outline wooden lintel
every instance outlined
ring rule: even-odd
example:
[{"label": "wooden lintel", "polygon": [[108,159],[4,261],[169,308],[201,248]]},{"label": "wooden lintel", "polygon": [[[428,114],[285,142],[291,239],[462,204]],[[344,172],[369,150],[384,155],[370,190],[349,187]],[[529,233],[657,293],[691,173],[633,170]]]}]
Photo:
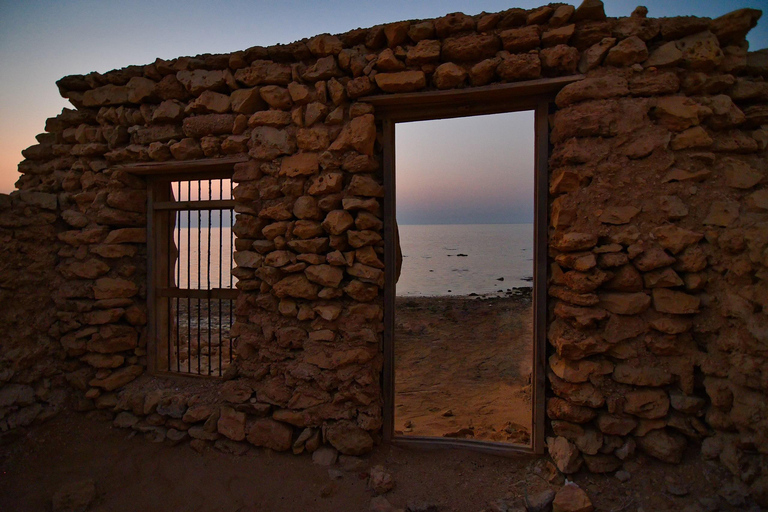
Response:
[{"label": "wooden lintel", "polygon": [[204,172],[226,171],[231,169],[236,164],[245,162],[249,160],[248,155],[242,154],[241,155],[219,158],[193,160],[158,162],[146,162],[114,166],[113,169],[118,170],[123,170],[132,174],[141,175],[180,174]]},{"label": "wooden lintel", "polygon": [[573,75],[564,77],[539,79],[505,84],[499,84],[461,89],[392,94],[385,94],[363,97],[358,100],[374,105],[376,117],[391,119],[395,121],[404,121],[479,115],[505,111],[534,109],[542,98],[551,96],[566,85],[584,79],[585,75]]}]

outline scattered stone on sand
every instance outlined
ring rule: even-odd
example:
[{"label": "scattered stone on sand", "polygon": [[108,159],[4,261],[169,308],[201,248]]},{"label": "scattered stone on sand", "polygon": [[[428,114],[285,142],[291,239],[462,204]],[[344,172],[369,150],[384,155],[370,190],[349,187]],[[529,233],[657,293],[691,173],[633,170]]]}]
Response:
[{"label": "scattered stone on sand", "polygon": [[549,483],[556,486],[562,486],[565,481],[564,477],[553,462],[545,458],[539,458],[529,466],[529,470],[534,474],[540,477]]},{"label": "scattered stone on sand", "polygon": [[528,512],[546,512],[551,509],[551,505],[556,495],[555,489],[547,489],[531,496],[526,496],[526,507]]},{"label": "scattered stone on sand", "polygon": [[389,474],[383,466],[379,465],[371,468],[369,474],[368,487],[374,491],[377,495],[386,493],[394,488],[394,481],[390,473]]},{"label": "scattered stone on sand", "polygon": [[547,444],[550,456],[557,467],[562,473],[568,474],[577,472],[582,464],[583,460],[577,447],[561,435],[555,438],[548,438]]},{"label": "scattered stone on sand", "polygon": [[553,502],[553,512],[591,512],[595,509],[591,501],[584,490],[576,484],[572,482],[567,482],[557,493]]},{"label": "scattered stone on sand", "polygon": [[322,446],[312,453],[312,459],[314,463],[323,466],[331,466],[336,463],[338,456],[338,451],[332,447]]}]

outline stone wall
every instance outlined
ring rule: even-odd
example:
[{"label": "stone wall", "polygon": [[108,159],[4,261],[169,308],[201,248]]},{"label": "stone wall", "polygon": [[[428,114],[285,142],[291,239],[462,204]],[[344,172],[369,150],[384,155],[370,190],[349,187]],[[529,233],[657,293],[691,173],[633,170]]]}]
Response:
[{"label": "stone wall", "polygon": [[[433,20],[407,21],[224,55],[201,55],[59,80],[60,92],[77,107],[49,120],[38,144],[25,151],[18,186],[23,192],[57,194],[57,216],[48,224],[63,244],[54,263],[61,285],[47,307],[57,315],[52,334],[83,379],[70,378],[79,392],[78,406],[156,414],[157,397],[146,408],[141,394],[115,394],[144,370],[146,349],[145,188],[143,181],[114,166],[139,162],[207,159],[247,153],[249,160],[235,167],[237,276],[240,293],[236,309],[237,363],[214,408],[186,416],[188,402],[173,407],[174,431],[183,432],[196,422],[206,422],[208,434],[282,449],[325,440],[346,454],[367,451],[380,436],[382,422],[383,236],[380,126],[365,96],[470,87],[584,73],[586,78],[565,87],[557,96],[551,117],[550,200],[549,368],[547,408],[550,452],[563,470],[611,471],[640,450],[668,462],[679,462],[685,447],[706,438],[705,455],[719,458],[759,492],[765,493],[768,420],[767,388],[768,206],[766,182],[768,131],[768,53],[748,51],[745,35],[761,15],[747,8],[714,20],[692,17],[650,19],[642,7],[623,19],[606,18],[601,1],[587,0],[577,8],[561,4],[472,16],[457,13]],[[123,415],[125,425],[143,423]]]},{"label": "stone wall", "polygon": [[62,409],[66,398],[65,373],[72,369],[72,363],[67,361],[59,340],[60,333],[51,289],[55,289],[61,281],[56,271],[58,244],[56,226],[59,213],[56,195],[45,192],[24,190],[8,195],[0,194],[0,242],[2,249],[0,260],[0,330],[4,334],[0,346],[0,440],[13,435],[19,428],[50,417]]}]

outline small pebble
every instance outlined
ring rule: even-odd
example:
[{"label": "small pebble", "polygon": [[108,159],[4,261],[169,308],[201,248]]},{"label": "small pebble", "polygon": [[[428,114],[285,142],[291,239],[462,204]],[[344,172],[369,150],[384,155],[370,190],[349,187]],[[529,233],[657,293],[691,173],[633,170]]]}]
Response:
[{"label": "small pebble", "polygon": [[615,473],[615,476],[619,481],[624,482],[628,481],[631,477],[631,475],[628,471],[624,470],[620,470]]}]

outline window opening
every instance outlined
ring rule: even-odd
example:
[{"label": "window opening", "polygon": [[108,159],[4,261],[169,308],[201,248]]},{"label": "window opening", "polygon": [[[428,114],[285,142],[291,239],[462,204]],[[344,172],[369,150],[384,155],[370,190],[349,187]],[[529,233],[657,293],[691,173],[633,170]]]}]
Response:
[{"label": "window opening", "polygon": [[233,275],[234,236],[232,230],[234,215],[233,185],[231,179],[221,177],[178,179],[157,180],[154,185],[153,217],[155,252],[155,312],[156,370],[188,375],[221,377],[230,364],[233,350],[230,330],[234,320],[234,302],[237,292]]}]

